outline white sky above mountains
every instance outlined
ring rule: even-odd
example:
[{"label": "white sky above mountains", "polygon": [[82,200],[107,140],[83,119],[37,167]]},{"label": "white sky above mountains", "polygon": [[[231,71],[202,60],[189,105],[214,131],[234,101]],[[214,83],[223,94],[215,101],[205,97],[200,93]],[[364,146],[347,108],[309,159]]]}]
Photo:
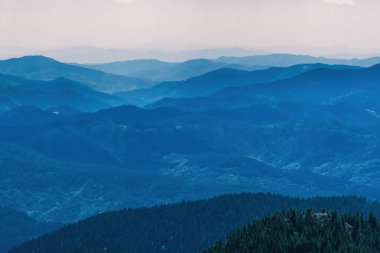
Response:
[{"label": "white sky above mountains", "polygon": [[346,5],[351,6],[355,4],[354,0],[325,0],[323,1],[327,4],[334,5],[342,6]]},{"label": "white sky above mountains", "polygon": [[171,44],[182,45],[199,45],[199,47],[238,47],[255,48],[277,46],[288,46],[305,45],[318,48],[337,46],[343,46],[351,48],[378,49],[380,44],[380,33],[376,27],[380,22],[380,0],[374,0],[0,0],[0,50],[33,49],[47,49],[84,46],[109,48],[113,47],[124,48],[142,45],[166,45]]}]

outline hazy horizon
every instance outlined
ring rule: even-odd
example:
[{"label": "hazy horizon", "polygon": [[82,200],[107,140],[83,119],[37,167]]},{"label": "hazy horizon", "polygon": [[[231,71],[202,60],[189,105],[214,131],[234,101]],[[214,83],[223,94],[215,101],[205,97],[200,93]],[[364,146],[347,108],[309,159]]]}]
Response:
[{"label": "hazy horizon", "polygon": [[[63,62],[70,63],[93,64],[121,61],[140,60],[151,60],[151,59],[169,62],[182,62],[195,59],[216,59],[224,56],[245,57],[243,56],[265,55],[284,54],[303,55],[333,59],[351,60],[356,59],[367,59],[375,57],[380,57],[380,50],[352,49],[344,47],[335,46],[322,48],[303,46],[281,46],[269,48],[264,47],[260,48],[221,47],[197,47],[197,45],[175,45],[171,48],[166,48],[161,45],[156,47],[104,48],[99,47],[83,46],[64,48],[47,49],[43,50],[32,49],[28,50],[20,48],[0,47],[0,60],[4,60],[26,56],[45,56]],[[325,53],[318,53],[321,49]]]},{"label": "hazy horizon", "polygon": [[233,0],[78,0],[59,1],[55,0],[0,0],[0,57],[4,58],[50,50],[78,47],[113,48],[129,49],[134,48],[186,51],[195,49],[218,48],[241,48],[268,51],[272,53],[289,53],[308,54],[316,56],[336,56],[344,58],[379,56],[380,34],[374,31],[373,25],[380,21],[377,11],[380,6],[380,2],[373,0]]}]

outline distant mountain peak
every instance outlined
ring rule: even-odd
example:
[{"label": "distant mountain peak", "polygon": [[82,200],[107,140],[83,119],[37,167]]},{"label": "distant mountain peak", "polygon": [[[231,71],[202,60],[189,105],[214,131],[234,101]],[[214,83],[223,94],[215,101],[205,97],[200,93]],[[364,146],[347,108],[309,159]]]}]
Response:
[{"label": "distant mountain peak", "polygon": [[33,63],[37,61],[53,62],[58,63],[60,63],[59,62],[52,58],[47,57],[42,55],[27,55],[29,56],[25,56],[17,58],[13,58],[3,61],[23,61],[31,63]]}]

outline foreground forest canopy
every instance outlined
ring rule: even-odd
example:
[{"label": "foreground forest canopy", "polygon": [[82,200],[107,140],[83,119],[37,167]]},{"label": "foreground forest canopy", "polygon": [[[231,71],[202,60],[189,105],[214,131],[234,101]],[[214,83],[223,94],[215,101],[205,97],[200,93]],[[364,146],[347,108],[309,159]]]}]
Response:
[{"label": "foreground forest canopy", "polygon": [[[150,253],[154,252],[183,253],[196,253],[211,247],[216,241],[225,239],[227,235],[259,218],[280,210],[288,210],[293,207],[299,210],[306,210],[310,208],[319,211],[325,209],[338,211],[342,213],[356,212],[360,211],[367,215],[373,212],[380,216],[380,204],[355,197],[322,197],[306,199],[285,197],[278,195],[258,193],[254,194],[245,193],[239,194],[225,195],[207,200],[188,202],[149,208],[128,209],[124,210],[104,213],[82,221],[68,225],[54,232],[34,240],[30,241],[23,245],[10,251],[10,253],[28,253],[32,252],[41,253],[94,252],[107,252]],[[301,216],[297,215],[297,219],[301,219],[298,224],[301,231],[303,226]],[[282,216],[276,217],[280,220]],[[285,229],[282,233],[286,233]]]},{"label": "foreground forest canopy", "polygon": [[215,246],[204,253],[302,253],[306,252],[315,253],[349,253],[374,253],[380,251],[380,220],[372,213],[366,218],[361,214],[349,214],[341,215],[336,212],[330,212],[314,213],[311,209],[300,213],[293,209],[288,212],[278,212],[255,222],[231,235],[225,243],[217,242]]}]

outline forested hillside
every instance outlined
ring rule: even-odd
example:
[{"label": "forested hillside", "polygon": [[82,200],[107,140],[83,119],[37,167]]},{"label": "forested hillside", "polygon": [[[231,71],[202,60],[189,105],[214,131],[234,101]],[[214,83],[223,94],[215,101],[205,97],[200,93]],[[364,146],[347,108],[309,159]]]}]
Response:
[{"label": "forested hillside", "polygon": [[314,253],[336,253],[340,252],[361,253],[375,253],[380,251],[380,221],[372,212],[367,218],[360,214],[347,214],[341,215],[334,211],[330,212],[315,213],[310,209],[305,212],[298,213],[294,208],[288,212],[278,212],[259,220],[229,236],[225,243],[217,242],[215,246],[204,253],[303,253],[307,252]]},{"label": "forested hillside", "polygon": [[33,252],[44,253],[91,252],[109,252],[150,253],[154,252],[183,253],[195,253],[211,247],[218,240],[222,240],[229,234],[258,218],[279,210],[287,210],[292,207],[302,210],[310,208],[319,211],[323,209],[336,210],[343,213],[360,211],[366,214],[373,212],[380,215],[380,204],[376,202],[369,202],[364,199],[355,197],[324,197],[306,199],[292,198],[269,194],[253,194],[246,193],[242,194],[227,195],[207,200],[146,208],[130,209],[105,213],[64,227],[53,233],[29,242],[11,251],[10,253],[28,253]]}]

